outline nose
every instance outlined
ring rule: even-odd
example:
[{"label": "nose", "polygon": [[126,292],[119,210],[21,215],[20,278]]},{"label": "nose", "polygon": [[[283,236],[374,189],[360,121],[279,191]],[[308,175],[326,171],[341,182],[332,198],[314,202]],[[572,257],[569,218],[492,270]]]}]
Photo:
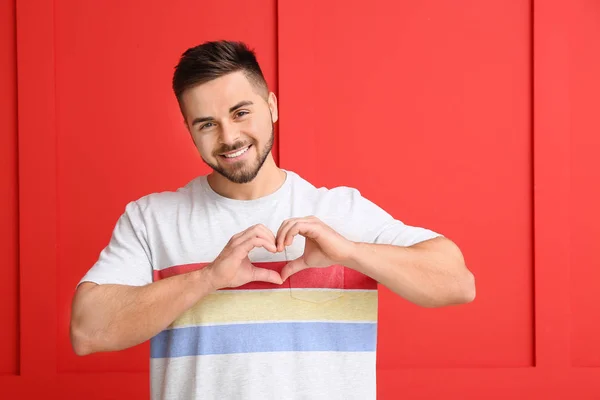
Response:
[{"label": "nose", "polygon": [[223,144],[228,145],[232,145],[237,142],[240,136],[239,132],[236,128],[234,124],[226,122],[221,125],[219,142]]}]

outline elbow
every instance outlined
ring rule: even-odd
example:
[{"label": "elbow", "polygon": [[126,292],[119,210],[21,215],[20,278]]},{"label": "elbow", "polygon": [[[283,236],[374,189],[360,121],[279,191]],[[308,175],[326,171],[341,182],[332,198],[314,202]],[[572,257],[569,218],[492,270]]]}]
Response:
[{"label": "elbow", "polygon": [[72,343],[72,347],[74,351],[74,353],[78,356],[85,356],[93,353],[90,346],[83,342],[77,341],[73,341]]},{"label": "elbow", "polygon": [[471,272],[467,270],[463,275],[464,275],[460,280],[458,293],[456,301],[457,304],[465,304],[470,303],[474,301],[476,297],[476,290],[475,277]]},{"label": "elbow", "polygon": [[451,303],[457,305],[470,303],[474,301],[476,296],[476,287],[474,274],[467,268],[463,254],[456,244],[452,243],[456,262],[455,267],[456,272],[453,277],[454,285],[450,285],[454,287]]},{"label": "elbow", "polygon": [[91,354],[95,352],[94,335],[91,333],[95,330],[90,325],[90,321],[95,320],[94,316],[90,316],[87,310],[94,309],[93,302],[90,306],[90,294],[94,292],[92,289],[97,285],[85,281],[78,289],[72,301],[70,323],[70,340],[72,348],[75,354],[79,356],[83,356]]},{"label": "elbow", "polygon": [[93,353],[93,347],[89,335],[87,335],[85,331],[76,321],[71,321],[70,334],[71,345],[75,354],[79,356],[83,356],[88,355]]},{"label": "elbow", "polygon": [[467,304],[473,302],[476,296],[475,276],[469,271],[467,270],[459,276],[455,276],[447,282],[447,290],[438,292],[438,296],[431,296],[430,300],[425,304],[422,305],[429,308],[435,308]]}]

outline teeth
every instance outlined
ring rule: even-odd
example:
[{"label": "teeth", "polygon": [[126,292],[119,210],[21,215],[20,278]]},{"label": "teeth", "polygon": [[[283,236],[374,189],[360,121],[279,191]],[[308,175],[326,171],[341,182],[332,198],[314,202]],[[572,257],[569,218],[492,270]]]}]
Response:
[{"label": "teeth", "polygon": [[234,153],[229,154],[225,155],[224,156],[224,157],[229,158],[233,158],[238,157],[247,151],[249,147],[244,148]]}]

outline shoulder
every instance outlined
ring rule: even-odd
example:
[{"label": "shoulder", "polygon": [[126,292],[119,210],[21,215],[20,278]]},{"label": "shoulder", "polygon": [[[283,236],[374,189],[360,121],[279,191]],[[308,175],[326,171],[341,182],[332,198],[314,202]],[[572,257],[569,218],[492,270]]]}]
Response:
[{"label": "shoulder", "polygon": [[136,218],[144,219],[151,216],[155,217],[159,216],[163,216],[167,217],[179,212],[188,212],[192,209],[192,205],[200,199],[203,195],[203,190],[202,181],[205,180],[205,176],[198,176],[182,186],[176,189],[150,193],[130,201],[125,208],[125,212]]},{"label": "shoulder", "polygon": [[330,199],[351,198],[360,197],[360,191],[356,188],[342,185],[336,186],[317,186],[307,180],[298,173],[290,171],[286,171],[292,178],[293,185],[297,191],[299,191],[310,194],[321,199]]},{"label": "shoulder", "polygon": [[294,185],[293,195],[295,199],[300,199],[314,203],[321,212],[325,212],[331,214],[345,213],[357,207],[364,199],[359,189],[354,187],[342,185],[334,186],[316,186],[296,173],[292,173],[292,181]]}]

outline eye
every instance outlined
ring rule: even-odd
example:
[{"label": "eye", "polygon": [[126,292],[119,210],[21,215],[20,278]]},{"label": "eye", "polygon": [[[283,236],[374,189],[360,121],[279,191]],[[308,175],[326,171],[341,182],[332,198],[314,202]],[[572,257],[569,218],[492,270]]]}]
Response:
[{"label": "eye", "polygon": [[213,123],[209,122],[205,124],[200,127],[199,130],[205,130],[203,129],[208,128],[212,126],[213,125],[214,125]]},{"label": "eye", "polygon": [[248,114],[249,114],[249,112],[244,110],[242,110],[236,113],[236,117],[242,117]]}]

